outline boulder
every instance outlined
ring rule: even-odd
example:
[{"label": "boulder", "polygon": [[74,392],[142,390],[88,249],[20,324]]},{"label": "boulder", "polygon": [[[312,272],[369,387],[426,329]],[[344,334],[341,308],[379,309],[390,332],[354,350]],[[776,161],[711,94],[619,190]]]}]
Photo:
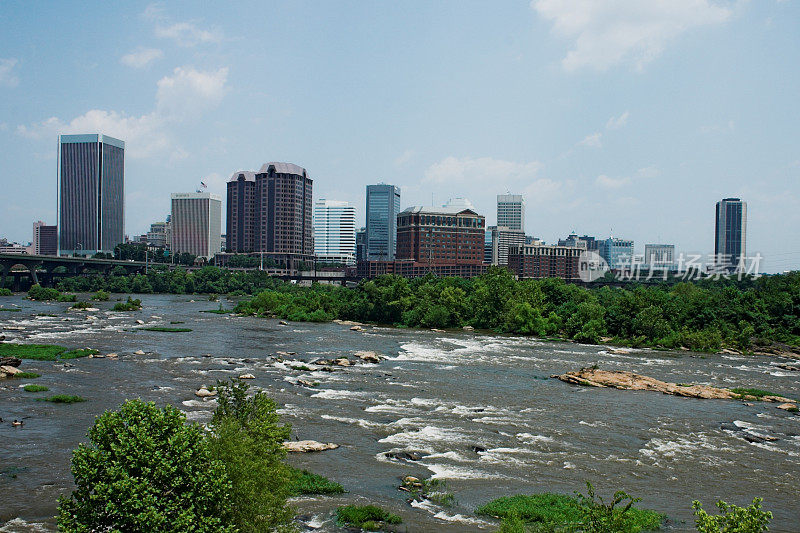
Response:
[{"label": "boulder", "polygon": [[298,379],[297,384],[303,386],[311,388],[315,387],[319,384],[317,382],[313,382],[308,380],[300,379]]},{"label": "boulder", "polygon": [[147,354],[142,350],[140,349],[132,353],[135,355],[143,355]]},{"label": "boulder", "polygon": [[334,363],[338,366],[347,367],[352,365],[351,361],[349,359],[342,357],[344,358],[339,358],[334,360]]},{"label": "boulder", "polygon": [[485,447],[477,445],[473,445],[471,448],[472,451],[476,453],[486,452],[487,451]]},{"label": "boulder", "polygon": [[331,322],[333,322],[337,324],[349,326],[363,326],[363,324],[359,322],[355,321],[345,320],[335,319]]},{"label": "boulder", "polygon": [[608,387],[627,390],[636,390],[655,391],[678,396],[708,399],[739,399],[740,396],[726,389],[703,385],[681,386],[675,383],[665,382],[646,376],[638,375],[630,372],[615,370],[611,371],[594,368],[585,368],[580,370],[552,376],[564,382],[578,385],[598,387]]},{"label": "boulder", "polygon": [[800,371],[800,366],[791,365],[783,363],[777,365],[778,367],[779,368],[790,371]]},{"label": "boulder", "polygon": [[106,358],[112,359],[116,359],[118,358],[118,354],[116,353],[110,353],[106,355]]},{"label": "boulder", "polygon": [[397,452],[386,452],[385,455],[387,458],[391,458],[400,460],[413,461],[417,461],[421,460],[422,456],[414,452],[399,451]]},{"label": "boulder", "polygon": [[629,355],[630,351],[628,350],[616,348],[608,348],[605,350],[608,354],[615,355]]},{"label": "boulder", "polygon": [[354,325],[349,329],[352,331],[357,331],[355,332],[362,331],[363,331],[363,327],[359,325]]},{"label": "boulder", "polygon": [[461,328],[465,331],[474,331],[474,327],[468,325]]},{"label": "boulder", "polygon": [[339,444],[329,443],[323,443],[312,440],[303,440],[301,441],[288,441],[283,443],[283,447],[287,452],[294,453],[304,453],[324,451],[338,448]]},{"label": "boulder", "polygon": [[208,398],[213,397],[217,395],[217,392],[208,390],[206,387],[202,387],[195,392],[195,396],[202,398]]},{"label": "boulder", "polygon": [[3,365],[1,366],[0,367],[0,374],[3,374],[5,376],[12,376],[14,375],[22,372],[21,370],[14,366],[7,365]]},{"label": "boulder", "polygon": [[19,367],[21,364],[22,360],[18,358],[12,357],[0,357],[0,366],[4,366]]},{"label": "boulder", "polygon": [[443,333],[446,331],[438,328],[430,328],[430,331],[441,333]]},{"label": "boulder", "polygon": [[741,355],[741,352],[734,350],[726,348],[724,348],[718,352],[719,354],[736,355]]},{"label": "boulder", "polygon": [[794,411],[798,409],[796,403],[786,402],[776,406],[779,409],[790,411]]},{"label": "boulder", "polygon": [[767,402],[790,403],[796,406],[796,400],[779,396],[768,395],[762,397],[761,400]]},{"label": "boulder", "polygon": [[142,325],[146,323],[143,320],[139,319],[136,320],[136,321],[137,324]]},{"label": "boulder", "polygon": [[374,351],[357,351],[354,355],[364,362],[373,363],[379,363],[381,360],[380,356]]},{"label": "boulder", "polygon": [[247,373],[245,374],[243,374],[238,377],[240,379],[255,379],[255,377],[253,374]]},{"label": "boulder", "polygon": [[293,356],[297,354],[297,352],[283,351],[277,351],[276,354],[282,357],[286,357]]}]

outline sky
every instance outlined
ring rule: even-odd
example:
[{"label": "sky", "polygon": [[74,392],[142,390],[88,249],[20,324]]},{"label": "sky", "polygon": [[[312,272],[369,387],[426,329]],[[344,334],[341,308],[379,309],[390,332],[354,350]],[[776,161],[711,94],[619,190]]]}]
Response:
[{"label": "sky", "polygon": [[256,170],[267,161],[287,161],[305,167],[314,181],[314,197],[350,201],[364,223],[365,184],[384,182],[401,186],[401,206],[444,204],[450,197],[467,197],[492,225],[496,219],[496,195],[511,192],[526,196],[526,232],[550,243],[571,233],[632,238],[641,254],[645,243],[674,243],[678,253],[714,253],[714,204],[724,197],[740,197],[748,203],[747,254],[762,254],[761,271],[772,272],[800,268],[800,0],[599,0],[336,2],[315,1],[259,2],[1,2],[0,15],[0,237],[30,242],[35,219],[55,224],[57,188],[56,147],[58,133],[102,133],[125,140],[125,233],[136,236],[169,213],[169,193],[194,191],[202,181],[224,198],[226,181],[238,170]]}]

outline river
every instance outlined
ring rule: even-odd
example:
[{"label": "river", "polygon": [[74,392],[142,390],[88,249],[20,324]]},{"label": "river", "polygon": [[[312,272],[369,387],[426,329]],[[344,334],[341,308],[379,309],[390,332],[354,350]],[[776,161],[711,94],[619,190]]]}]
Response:
[{"label": "river", "polygon": [[[200,313],[219,306],[198,296],[142,295],[143,312],[111,313],[113,302],[98,302],[99,312],[66,311],[70,303],[31,302],[18,296],[0,298],[0,307],[21,307],[21,312],[0,312],[0,329],[9,341],[59,344],[119,353],[119,359],[85,358],[64,363],[24,361],[21,369],[43,374],[38,380],[0,380],[0,525],[0,532],[53,531],[57,496],[71,490],[70,455],[97,415],[132,397],[172,404],[186,412],[189,420],[207,422],[216,402],[197,399],[193,391],[218,379],[253,373],[252,385],[264,389],[281,404],[282,420],[293,425],[293,438],[339,443],[339,449],[310,454],[292,454],[289,462],[340,482],[348,492],[342,496],[297,498],[293,502],[306,523],[322,531],[336,531],[331,512],[344,503],[375,503],[403,516],[408,531],[493,531],[497,524],[474,515],[474,508],[498,496],[548,491],[572,494],[590,480],[603,496],[621,488],[642,499],[641,505],[668,514],[672,531],[693,531],[691,502],[699,498],[710,511],[718,498],[743,506],[759,495],[774,514],[771,531],[800,531],[800,416],[776,409],[775,404],[683,398],[648,392],[587,388],[565,384],[548,376],[597,363],[601,368],[628,370],[669,381],[758,388],[800,398],[800,373],[779,369],[779,358],[639,350],[613,355],[601,347],[472,332],[441,332],[366,326],[362,333],[340,324],[280,323],[276,320]],[[442,478],[458,502],[453,508],[408,504],[398,486],[403,475]],[[301,363],[350,355],[359,350],[372,350],[387,358],[380,363],[309,372],[291,369]],[[83,404],[59,405],[37,401],[20,387],[29,381],[48,386],[52,394],[77,394],[88,399]],[[136,319],[154,325],[192,328],[190,334],[139,330]],[[385,454],[406,451],[421,455],[418,461],[391,459]],[[274,358],[279,351],[297,353],[281,363]],[[313,389],[296,384],[299,378],[319,382]],[[10,420],[23,418],[24,427],[12,427]],[[765,434],[778,440],[759,442]]]}]

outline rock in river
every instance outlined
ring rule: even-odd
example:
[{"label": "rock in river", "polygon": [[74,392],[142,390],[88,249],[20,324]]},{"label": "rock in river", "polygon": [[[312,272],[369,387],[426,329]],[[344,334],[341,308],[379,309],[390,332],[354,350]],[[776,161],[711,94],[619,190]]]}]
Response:
[{"label": "rock in river", "polygon": [[381,360],[380,356],[374,351],[357,351],[354,355],[364,362],[371,363],[379,363]]},{"label": "rock in river", "polygon": [[255,379],[255,377],[253,374],[247,373],[245,374],[243,374],[238,377],[240,379]]},{"label": "rock in river", "polygon": [[329,450],[338,448],[339,444],[329,443],[323,443],[311,440],[303,440],[301,441],[288,441],[283,443],[283,448],[289,452],[303,453],[314,452]]},{"label": "rock in river", "polygon": [[202,387],[196,391],[195,394],[198,397],[202,398],[206,398],[213,397],[217,395],[217,392],[208,390],[206,387]]}]

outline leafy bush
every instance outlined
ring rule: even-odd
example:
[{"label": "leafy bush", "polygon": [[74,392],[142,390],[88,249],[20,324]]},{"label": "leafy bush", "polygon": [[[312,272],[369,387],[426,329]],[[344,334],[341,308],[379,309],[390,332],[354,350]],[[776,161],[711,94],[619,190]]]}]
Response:
[{"label": "leafy bush", "polygon": [[13,293],[10,289],[4,288],[0,288],[0,296],[11,296],[14,294]]},{"label": "leafy bush", "polygon": [[92,300],[99,301],[108,301],[110,298],[110,293],[106,291],[102,290],[98,290],[91,298]]},{"label": "leafy bush", "polygon": [[268,532],[291,523],[294,512],[286,505],[286,498],[292,494],[292,471],[283,461],[286,453],[281,444],[290,437],[291,429],[289,425],[280,425],[276,403],[261,391],[248,397],[248,385],[240,380],[217,382],[218,404],[210,424],[209,442],[212,455],[221,462],[231,482],[230,498],[237,503],[232,510],[232,521],[240,532]]},{"label": "leafy bush", "polygon": [[371,505],[358,506],[356,505],[348,505],[337,508],[337,523],[341,526],[353,527],[374,530],[381,529],[382,524],[391,524],[393,525],[402,523],[402,518],[383,509],[377,506]]},{"label": "leafy bush", "polygon": [[49,391],[49,388],[45,386],[32,384],[28,384],[23,387],[23,389],[27,392],[42,392]]},{"label": "leafy bush", "polygon": [[38,284],[34,284],[28,292],[28,298],[32,300],[58,300],[61,294],[58,290],[51,288],[45,288]]},{"label": "leafy bush", "polygon": [[136,311],[141,310],[142,305],[140,299],[133,299],[128,295],[127,301],[123,303],[121,302],[114,305],[113,311]]},{"label": "leafy bush", "polygon": [[237,531],[230,521],[234,508],[239,502],[231,498],[231,484],[221,463],[214,458],[199,426],[186,423],[185,415],[170,405],[160,408],[153,403],[133,400],[124,403],[118,411],[108,411],[96,418],[88,433],[89,443],[80,445],[73,453],[72,468],[76,488],[69,497],[63,496],[58,501],[58,530],[69,532],[98,531],[157,531],[166,532],[189,531],[204,533]]},{"label": "leafy bush", "polygon": [[80,301],[71,306],[72,309],[77,309],[81,310],[93,307],[89,303],[84,301]]},{"label": "leafy bush", "polygon": [[582,516],[581,524],[587,532],[605,533],[610,531],[622,533],[636,533],[643,531],[658,529],[665,519],[664,515],[648,510],[636,509],[632,506],[642,499],[633,497],[621,490],[615,492],[610,502],[606,503],[595,491],[591,483],[587,481],[587,495],[578,494],[578,499]]},{"label": "leafy bush", "polygon": [[56,299],[60,302],[76,302],[77,300],[77,295],[73,294],[70,294],[60,293]]},{"label": "leafy bush", "polygon": [[748,507],[739,507],[720,500],[716,504],[720,512],[720,515],[710,515],[702,509],[702,505],[699,501],[695,500],[692,505],[695,517],[695,522],[697,530],[702,533],[761,533],[769,530],[769,523],[773,516],[771,512],[761,510],[761,504],[764,499],[756,497]]}]

